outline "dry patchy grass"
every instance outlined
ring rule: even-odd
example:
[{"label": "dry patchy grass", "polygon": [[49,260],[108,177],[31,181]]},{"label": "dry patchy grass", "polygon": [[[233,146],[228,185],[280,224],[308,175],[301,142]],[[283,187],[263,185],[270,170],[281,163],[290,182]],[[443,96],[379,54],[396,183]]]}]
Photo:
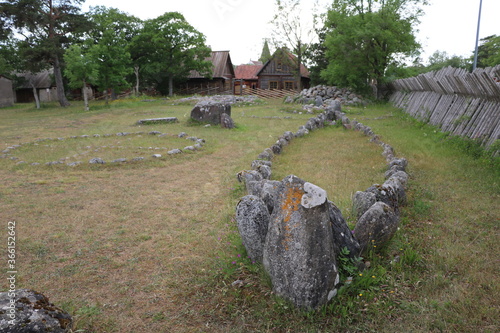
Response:
[{"label": "dry patchy grass", "polygon": [[[203,151],[138,163],[97,166],[18,166],[12,160],[0,159],[1,224],[13,219],[17,222],[19,287],[39,290],[70,312],[76,320],[75,328],[90,332],[269,332],[365,331],[462,332],[474,331],[493,332],[498,324],[498,269],[497,260],[499,179],[480,163],[446,146],[431,130],[416,125],[389,107],[348,110],[349,116],[369,125],[409,161],[412,178],[408,208],[404,209],[402,229],[391,245],[381,253],[372,255],[373,275],[355,279],[355,284],[365,290],[357,289],[340,297],[338,301],[316,313],[303,313],[273,296],[261,268],[246,259],[232,218],[237,200],[244,194],[242,185],[236,183],[235,173],[250,166],[252,160],[286,130],[295,131],[310,116],[293,114],[278,101],[258,106],[233,107],[233,116],[239,128],[229,131],[214,127],[195,126],[187,123],[190,105],[176,105],[164,100],[147,103],[132,100],[114,103],[108,108],[97,106],[90,112],[79,112],[80,105],[70,109],[48,108],[37,111],[26,105],[1,110],[0,142],[4,147],[41,138],[140,131],[134,122],[143,118],[177,116],[179,124],[145,126],[143,130],[176,133],[183,131],[208,141]],[[327,128],[293,141],[273,163],[274,178],[279,179],[291,173],[326,189],[330,197],[349,216],[351,194],[383,181],[384,162],[380,149],[358,133],[337,128]],[[156,137],[144,136],[131,143],[127,151],[137,145],[155,145]],[[237,279],[245,281],[242,287],[230,285]],[[398,255],[402,260],[394,265],[389,264]]]}]

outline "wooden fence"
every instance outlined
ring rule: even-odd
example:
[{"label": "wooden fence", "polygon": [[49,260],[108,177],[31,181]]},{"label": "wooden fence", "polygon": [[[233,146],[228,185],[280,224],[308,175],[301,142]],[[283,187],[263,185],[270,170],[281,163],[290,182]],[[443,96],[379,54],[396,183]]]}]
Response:
[{"label": "wooden fence", "polygon": [[485,69],[478,69],[472,73],[462,69],[448,67],[441,70],[423,74],[416,77],[397,80],[391,84],[394,91],[390,99],[395,106],[402,108],[413,117],[420,120],[440,127],[443,131],[458,135],[480,140],[483,145],[487,147],[491,146],[495,141],[500,139],[500,65]]},{"label": "wooden fence", "polygon": [[259,96],[259,97],[264,99],[283,98],[287,96],[289,96],[297,94],[298,92],[294,90],[281,90],[275,89],[271,90],[267,89],[251,88],[249,88],[248,87],[243,89],[241,95],[254,95]]}]

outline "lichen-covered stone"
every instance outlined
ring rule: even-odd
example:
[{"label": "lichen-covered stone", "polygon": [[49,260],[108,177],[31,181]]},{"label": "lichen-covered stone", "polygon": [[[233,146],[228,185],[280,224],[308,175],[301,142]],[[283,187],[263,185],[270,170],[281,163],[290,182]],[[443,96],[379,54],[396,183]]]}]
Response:
[{"label": "lichen-covered stone", "polygon": [[395,210],[397,212],[399,212],[398,196],[395,190],[390,186],[382,185],[378,184],[374,184],[374,185],[367,189],[366,192],[370,192],[376,195],[376,201],[380,201],[385,203]]},{"label": "lichen-covered stone", "polygon": [[57,333],[70,332],[72,324],[72,319],[70,315],[50,302],[46,296],[32,290],[24,289],[20,289],[13,292],[0,292],[0,332],[18,333],[47,332]]},{"label": "lichen-covered stone", "polygon": [[265,203],[258,197],[253,195],[247,195],[241,199],[236,208],[236,221],[239,232],[242,238],[242,242],[246,249],[249,256],[254,260],[261,262],[262,260],[264,245],[269,223],[270,215]]},{"label": "lichen-covered stone", "polygon": [[362,251],[379,248],[389,241],[393,236],[397,230],[399,225],[399,217],[389,205],[379,201],[374,204],[358,221],[354,229],[354,235],[357,240],[358,241]]},{"label": "lichen-covered stone", "polygon": [[345,221],[339,208],[335,206],[333,202],[328,201],[328,205],[330,221],[332,226],[334,242],[334,247],[335,253],[340,254],[343,248],[347,248],[349,252],[349,257],[354,259],[359,257],[361,250],[360,246],[349,227]]},{"label": "lichen-covered stone", "polygon": [[217,125],[221,124],[221,115],[224,113],[231,116],[231,106],[229,103],[225,103],[208,100],[204,100],[197,103],[191,112],[191,118],[197,121],[203,122],[207,122],[212,124]]},{"label": "lichen-covered stone", "polygon": [[221,113],[220,117],[221,119],[220,124],[222,128],[231,129],[235,128],[235,124],[232,118],[226,113]]},{"label": "lichen-covered stone", "polygon": [[376,201],[376,196],[374,193],[370,192],[365,192],[357,191],[354,196],[353,199],[353,210],[356,215],[356,218],[359,219]]},{"label": "lichen-covered stone", "polygon": [[301,204],[304,193],[304,181],[294,175],[285,177],[278,188],[279,197],[275,204],[271,218],[264,248],[263,264],[271,279],[273,290],[276,294],[290,301],[297,307],[308,309],[315,309],[326,303],[335,293],[335,287],[338,282],[338,273],[336,265],[336,256],[329,214],[329,208],[326,203],[310,208],[306,208]]}]

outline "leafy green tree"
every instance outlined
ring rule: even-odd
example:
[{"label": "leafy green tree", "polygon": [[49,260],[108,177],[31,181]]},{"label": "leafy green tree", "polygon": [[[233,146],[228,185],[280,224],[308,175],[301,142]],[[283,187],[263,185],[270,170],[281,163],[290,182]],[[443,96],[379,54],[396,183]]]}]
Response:
[{"label": "leafy green tree", "polygon": [[478,48],[478,60],[477,67],[483,67],[481,68],[489,67],[493,67],[500,64],[500,36],[493,35],[480,39],[481,43]]},{"label": "leafy green tree", "polygon": [[335,0],[329,12],[326,24],[330,30],[326,36],[327,58],[330,64],[322,73],[322,77],[326,79],[329,83],[344,86],[349,86],[357,91],[367,93],[372,88],[376,96],[380,99],[383,86],[386,82],[386,70],[390,64],[399,62],[408,56],[416,55],[420,47],[416,40],[414,28],[423,12],[418,5],[426,5],[428,0]]},{"label": "leafy green tree", "polygon": [[66,63],[66,67],[64,72],[66,77],[68,78],[70,87],[75,88],[81,88],[84,99],[84,108],[87,112],[89,110],[89,106],[87,92],[87,84],[91,84],[95,82],[98,75],[97,71],[98,67],[96,60],[88,50],[87,51],[79,45],[72,45],[66,52],[64,55],[64,59]]},{"label": "leafy green tree", "polygon": [[456,68],[461,68],[468,69],[472,65],[468,59],[463,58],[459,56],[454,55],[450,57],[446,51],[435,51],[428,59],[429,64],[426,68],[426,72],[438,70],[450,66]]},{"label": "leafy green tree", "polygon": [[[84,31],[88,28],[88,21],[80,12],[80,5],[84,0],[7,0],[0,3],[0,26],[17,34],[32,50],[25,52],[24,56],[29,58],[24,59],[26,64],[31,64],[36,61],[42,61],[53,66],[60,106],[68,106],[70,102],[66,99],[63,80],[61,59],[65,48],[68,45]],[[0,38],[5,38],[7,34],[2,31]]]},{"label": "leafy green tree", "polygon": [[185,19],[183,15],[177,12],[168,12],[154,19],[148,20],[144,22],[144,26],[140,34],[134,38],[132,49],[132,56],[136,61],[136,65],[142,67],[142,72],[146,77],[147,80],[159,87],[167,80],[168,86],[168,95],[173,96],[173,83],[174,79],[185,79],[191,70],[195,70],[202,74],[210,75],[211,62],[204,60],[212,54],[210,48],[205,45],[205,36],[189,24]]},{"label": "leafy green tree", "polygon": [[129,50],[131,41],[137,32],[140,24],[140,20],[113,8],[99,7],[91,8],[91,19],[93,24],[93,28],[89,33],[89,38],[86,42],[90,44],[88,54],[96,62],[96,70],[98,74],[94,81],[101,91],[105,92],[106,105],[109,99],[109,91],[113,96],[116,91],[130,86],[126,79],[127,76],[133,72],[131,55]]},{"label": "leafy green tree", "polygon": [[271,59],[271,54],[268,43],[268,42],[267,38],[264,43],[263,49],[260,57],[259,60],[261,62],[264,64],[270,59]]}]

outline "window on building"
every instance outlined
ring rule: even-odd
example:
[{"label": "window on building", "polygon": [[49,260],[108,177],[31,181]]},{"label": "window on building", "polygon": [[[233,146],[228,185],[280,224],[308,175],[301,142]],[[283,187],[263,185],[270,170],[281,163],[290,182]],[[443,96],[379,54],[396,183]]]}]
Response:
[{"label": "window on building", "polygon": [[278,89],[278,82],[276,81],[270,81],[269,83],[269,87],[271,90],[274,89]]},{"label": "window on building", "polygon": [[282,71],[282,63],[283,62],[279,61],[277,63],[277,71]]},{"label": "window on building", "polygon": [[294,88],[294,82],[292,81],[285,81],[285,89],[288,90],[293,90]]}]

